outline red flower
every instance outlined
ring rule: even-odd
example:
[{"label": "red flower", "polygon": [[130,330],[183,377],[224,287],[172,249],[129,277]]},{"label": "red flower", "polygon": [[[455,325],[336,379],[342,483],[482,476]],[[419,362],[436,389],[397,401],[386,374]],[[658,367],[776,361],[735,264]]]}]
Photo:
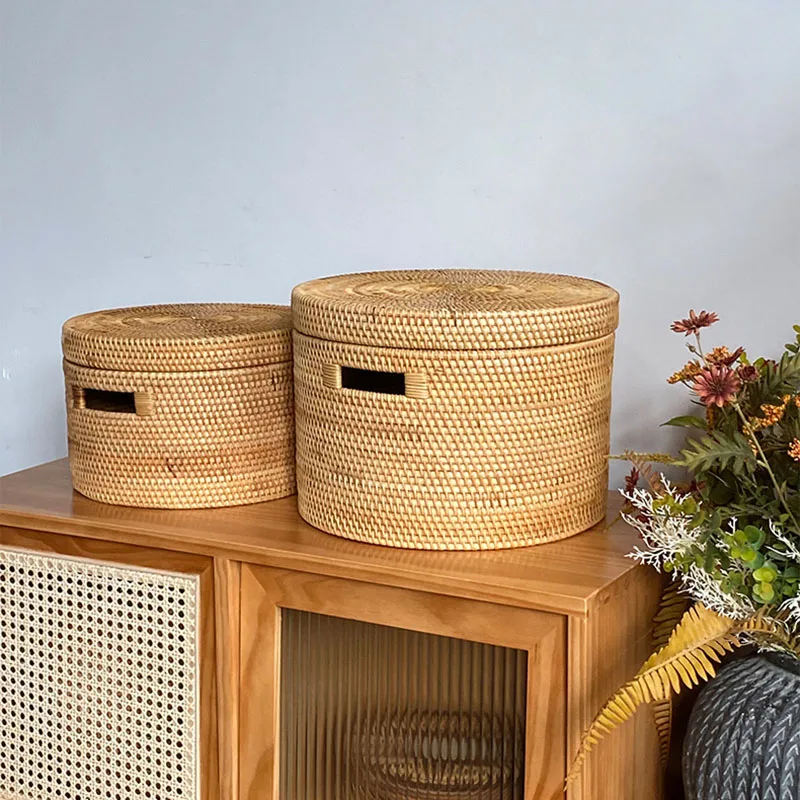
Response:
[{"label": "red flower", "polygon": [[736,370],[738,378],[744,383],[751,383],[759,379],[759,371],[755,366],[742,364]]},{"label": "red flower", "polygon": [[635,467],[633,467],[625,479],[625,485],[624,490],[626,494],[629,494],[635,490],[638,484],[640,476],[639,470]]},{"label": "red flower", "polygon": [[713,406],[722,407],[732,400],[741,387],[741,382],[734,371],[729,367],[716,365],[702,371],[695,380],[693,388],[703,403],[709,407]]},{"label": "red flower", "polygon": [[671,329],[675,332],[687,335],[698,333],[700,329],[707,327],[719,320],[718,315],[713,312],[702,311],[697,315],[693,309],[691,309],[687,318],[673,322]]}]

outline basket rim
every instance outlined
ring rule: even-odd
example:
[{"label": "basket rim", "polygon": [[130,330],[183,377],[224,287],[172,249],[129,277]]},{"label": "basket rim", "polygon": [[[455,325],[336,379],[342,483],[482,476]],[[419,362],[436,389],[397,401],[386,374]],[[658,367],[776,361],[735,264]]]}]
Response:
[{"label": "basket rim", "polygon": [[204,372],[275,364],[291,360],[292,309],[284,305],[245,303],[177,303],[121,307],[88,312],[68,318],[62,326],[62,353],[65,361],[79,367],[126,372]]},{"label": "basket rim", "polygon": [[415,350],[509,350],[584,342],[611,334],[618,326],[619,293],[608,285],[592,279],[570,275],[519,270],[452,269],[372,271],[329,276],[301,283],[292,291],[292,310],[295,330],[309,337],[342,343]]}]

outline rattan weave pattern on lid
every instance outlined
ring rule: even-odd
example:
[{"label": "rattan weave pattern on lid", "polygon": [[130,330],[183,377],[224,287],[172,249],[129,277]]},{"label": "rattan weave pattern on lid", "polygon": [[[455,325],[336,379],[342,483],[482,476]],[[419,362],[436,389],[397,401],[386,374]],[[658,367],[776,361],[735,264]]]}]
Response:
[{"label": "rattan weave pattern on lid", "polygon": [[217,304],[178,304],[133,307],[94,312],[71,318],[63,325],[62,344],[64,358],[72,363],[109,370],[156,372],[189,372],[265,365],[289,361],[291,357],[291,313],[287,306],[221,303]]},{"label": "rattan weave pattern on lid", "polygon": [[292,297],[295,329],[306,335],[325,340],[385,347],[444,350],[509,349],[552,346],[597,339],[617,329],[619,293],[604,284],[582,278],[533,272],[478,270],[408,270],[351,274],[309,281],[295,288]]}]

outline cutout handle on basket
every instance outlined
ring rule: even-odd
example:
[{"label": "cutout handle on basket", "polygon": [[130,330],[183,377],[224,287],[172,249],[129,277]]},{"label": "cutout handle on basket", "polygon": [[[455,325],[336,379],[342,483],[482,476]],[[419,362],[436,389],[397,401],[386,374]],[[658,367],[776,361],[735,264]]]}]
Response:
[{"label": "cutout handle on basket", "polygon": [[333,364],[326,364],[323,369],[323,383],[327,388],[340,389],[348,389],[372,393],[399,395],[417,399],[426,398],[428,394],[426,375],[419,373],[411,373],[380,371]]},{"label": "cutout handle on basket", "polygon": [[126,392],[102,390],[97,389],[73,386],[72,391],[73,408],[117,413],[134,414],[140,416],[151,416],[154,412],[153,395],[147,391]]}]

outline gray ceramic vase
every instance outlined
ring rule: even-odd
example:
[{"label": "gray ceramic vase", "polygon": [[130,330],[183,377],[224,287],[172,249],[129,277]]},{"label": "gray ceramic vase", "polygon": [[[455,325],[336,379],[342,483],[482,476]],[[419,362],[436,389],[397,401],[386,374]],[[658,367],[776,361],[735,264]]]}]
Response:
[{"label": "gray ceramic vase", "polygon": [[701,692],[691,715],[684,746],[683,759],[684,786],[687,800],[800,800],[800,667],[797,662],[784,656],[768,655],[751,657],[728,664]]}]

